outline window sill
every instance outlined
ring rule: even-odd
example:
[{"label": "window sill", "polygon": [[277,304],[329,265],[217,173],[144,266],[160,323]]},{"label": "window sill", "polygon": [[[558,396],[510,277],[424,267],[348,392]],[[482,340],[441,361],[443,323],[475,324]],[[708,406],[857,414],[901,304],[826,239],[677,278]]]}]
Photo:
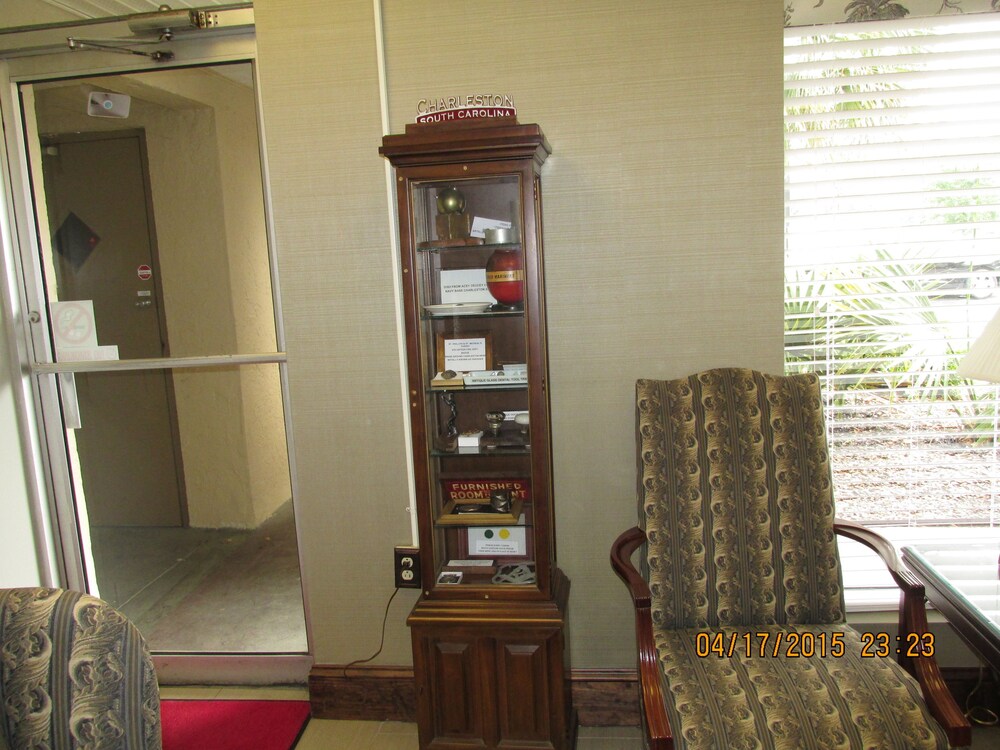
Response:
[{"label": "window sill", "polygon": [[[845,604],[848,613],[865,612],[897,611],[899,606],[899,591],[880,558],[873,552],[859,543],[838,537],[845,592]],[[933,541],[995,539],[999,532],[997,528],[961,526],[882,526],[870,525],[871,529],[881,534],[899,550],[903,546]]]}]

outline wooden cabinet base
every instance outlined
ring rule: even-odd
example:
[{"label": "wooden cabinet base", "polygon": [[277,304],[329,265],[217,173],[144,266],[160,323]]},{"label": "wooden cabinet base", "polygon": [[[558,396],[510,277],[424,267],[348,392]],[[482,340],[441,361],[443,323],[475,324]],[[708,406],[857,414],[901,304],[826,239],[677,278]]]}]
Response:
[{"label": "wooden cabinet base", "polygon": [[555,601],[421,601],[416,604],[408,620],[412,636],[420,747],[446,750],[513,747],[564,750],[575,745],[576,720],[571,701],[566,638],[566,601],[569,582],[560,574]]}]

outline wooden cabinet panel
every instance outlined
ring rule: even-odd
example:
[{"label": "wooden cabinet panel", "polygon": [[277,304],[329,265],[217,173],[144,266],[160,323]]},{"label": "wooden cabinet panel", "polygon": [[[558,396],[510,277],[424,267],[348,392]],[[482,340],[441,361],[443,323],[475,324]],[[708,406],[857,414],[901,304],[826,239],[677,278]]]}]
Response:
[{"label": "wooden cabinet panel", "polygon": [[548,737],[550,733],[550,704],[548,698],[548,664],[547,651],[544,643],[505,642],[499,641],[496,648],[497,666],[496,672],[497,682],[500,687],[498,705],[498,719],[501,738],[505,740],[528,740]]},{"label": "wooden cabinet panel", "polygon": [[466,606],[418,603],[409,619],[414,648],[421,747],[455,750],[477,747],[564,750],[573,746],[575,721],[569,697],[569,680],[565,657],[565,579],[560,579],[558,601],[546,604]]},{"label": "wooden cabinet panel", "polygon": [[441,640],[430,639],[429,647],[433,653],[431,660],[431,682],[430,689],[433,697],[435,737],[480,737],[484,734],[483,718],[481,714],[482,698],[481,689],[477,681],[477,647],[472,643]]}]

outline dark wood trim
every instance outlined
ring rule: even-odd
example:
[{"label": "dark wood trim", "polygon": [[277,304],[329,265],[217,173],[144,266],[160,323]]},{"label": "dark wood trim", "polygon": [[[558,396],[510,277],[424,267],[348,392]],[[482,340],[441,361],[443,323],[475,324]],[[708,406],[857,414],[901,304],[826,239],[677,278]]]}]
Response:
[{"label": "dark wood trim", "polygon": [[574,706],[578,716],[578,723],[582,726],[640,726],[638,677],[635,669],[576,669],[571,671],[571,687]]},{"label": "dark wood trim", "polygon": [[[416,704],[413,667],[314,665],[309,676],[309,691],[313,717],[324,719],[415,722]],[[638,679],[635,669],[575,669],[570,672],[573,703],[581,726],[639,726]],[[953,694],[962,703],[979,678],[979,670],[974,668],[942,668],[942,673]]]},{"label": "dark wood trim", "polygon": [[972,694],[971,705],[987,708],[995,712],[1000,712],[1000,673],[993,672],[987,665],[980,667],[962,667],[942,668],[943,677],[951,693],[962,708],[966,708],[970,694]]},{"label": "dark wood trim", "polygon": [[413,667],[314,665],[309,674],[309,692],[312,716],[321,719],[399,721],[414,722],[416,715],[416,697]]},{"label": "dark wood trim", "polygon": [[[309,676],[309,693],[313,716],[321,719],[415,721],[416,701],[413,667],[314,665]],[[635,670],[623,669],[579,669],[571,671],[571,686],[573,702],[581,726],[639,726],[638,682]]]}]

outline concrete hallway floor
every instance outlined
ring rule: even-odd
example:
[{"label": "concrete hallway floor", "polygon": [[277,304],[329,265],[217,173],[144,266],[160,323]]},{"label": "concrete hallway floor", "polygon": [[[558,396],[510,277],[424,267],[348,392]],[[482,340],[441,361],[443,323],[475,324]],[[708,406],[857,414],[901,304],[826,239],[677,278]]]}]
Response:
[{"label": "concrete hallway floor", "polygon": [[235,653],[304,653],[307,649],[299,566],[292,509],[290,501],[256,530],[206,529],[163,527],[96,527],[91,530],[99,594],[136,623],[154,652]]}]

